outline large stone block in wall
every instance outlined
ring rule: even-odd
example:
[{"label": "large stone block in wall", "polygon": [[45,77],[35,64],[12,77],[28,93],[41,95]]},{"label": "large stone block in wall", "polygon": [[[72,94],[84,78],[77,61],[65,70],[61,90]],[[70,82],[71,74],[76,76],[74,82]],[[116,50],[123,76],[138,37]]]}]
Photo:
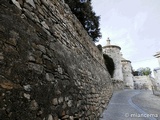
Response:
[{"label": "large stone block in wall", "polygon": [[20,0],[14,1],[16,0],[5,1],[7,0],[1,0],[0,3],[0,118],[3,120],[53,120],[64,119],[68,120],[79,119],[88,119],[97,120],[102,112],[102,111],[109,101],[112,94],[112,82],[108,72],[104,64],[102,55],[92,41],[80,23],[71,12],[67,5],[61,1],[55,0],[28,0],[24,1]]}]

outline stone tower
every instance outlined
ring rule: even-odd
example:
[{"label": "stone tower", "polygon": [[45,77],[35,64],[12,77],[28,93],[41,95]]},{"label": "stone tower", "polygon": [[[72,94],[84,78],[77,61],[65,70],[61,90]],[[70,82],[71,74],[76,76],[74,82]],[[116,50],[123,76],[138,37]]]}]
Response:
[{"label": "stone tower", "polygon": [[130,88],[133,89],[134,88],[133,77],[132,70],[131,61],[127,60],[122,57],[121,56],[122,70],[123,76],[124,84],[126,88]]},{"label": "stone tower", "polygon": [[115,65],[115,69],[113,77],[114,82],[115,81],[123,81],[122,67],[121,60],[121,53],[120,52],[121,48],[119,46],[115,45],[111,45],[110,43],[110,39],[108,37],[107,41],[107,45],[103,47],[103,53],[108,55],[109,56],[113,59]]}]

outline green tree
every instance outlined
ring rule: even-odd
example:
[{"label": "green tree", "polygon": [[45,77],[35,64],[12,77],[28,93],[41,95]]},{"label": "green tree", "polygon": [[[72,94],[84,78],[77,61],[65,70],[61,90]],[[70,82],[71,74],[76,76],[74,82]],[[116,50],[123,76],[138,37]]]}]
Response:
[{"label": "green tree", "polygon": [[137,70],[140,76],[141,74],[141,76],[144,75],[150,75],[152,72],[150,68],[148,67],[144,68],[142,67],[138,69]]},{"label": "green tree", "polygon": [[94,43],[95,42],[98,42],[101,37],[101,35],[99,25],[100,16],[96,16],[95,12],[92,10],[91,1],[92,0],[84,0],[86,2],[81,2],[82,0],[65,0],[65,1],[69,6],[71,10],[79,20],[85,29],[88,33],[91,38],[93,38]]}]

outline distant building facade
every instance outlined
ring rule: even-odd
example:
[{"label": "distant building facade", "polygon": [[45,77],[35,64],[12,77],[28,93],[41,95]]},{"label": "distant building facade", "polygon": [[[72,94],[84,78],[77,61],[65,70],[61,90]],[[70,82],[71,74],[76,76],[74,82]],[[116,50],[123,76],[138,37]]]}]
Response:
[{"label": "distant building facade", "polygon": [[[155,81],[156,79],[157,84],[160,84],[160,67],[157,68],[155,68],[154,71]],[[154,56],[158,59],[159,65],[160,66],[160,52],[157,52]]]},{"label": "distant building facade", "polygon": [[112,45],[110,44],[110,40],[108,37],[107,41],[107,45],[103,47],[103,53],[106,54],[112,58],[114,62],[115,66],[115,68],[113,76],[113,84],[115,88],[121,89],[127,86],[127,87],[132,89],[133,87],[133,77],[131,67],[131,62],[127,60],[123,59],[122,61],[121,51],[121,47],[120,47],[116,45]]},{"label": "distant building facade", "polygon": [[[140,76],[138,72],[133,73],[132,71],[132,67],[131,62],[130,60],[126,60],[126,59],[122,57],[121,51],[121,47],[120,47],[116,45],[112,45],[110,44],[110,40],[108,37],[107,41],[107,45],[103,47],[103,53],[108,55],[109,56],[113,59],[115,65],[115,69],[114,73],[113,78],[112,77],[114,87],[120,89],[124,88],[135,89],[147,89],[152,90],[152,89],[153,83],[152,85],[153,78],[152,78],[149,76]],[[160,70],[159,73],[160,75]]]},{"label": "distant building facade", "polygon": [[[152,81],[153,85],[153,90],[155,95],[160,95],[160,67],[157,67],[159,68],[156,68],[153,70],[155,78],[156,79]],[[158,59],[159,65],[160,66],[160,52],[158,52],[153,56],[156,57]]]}]

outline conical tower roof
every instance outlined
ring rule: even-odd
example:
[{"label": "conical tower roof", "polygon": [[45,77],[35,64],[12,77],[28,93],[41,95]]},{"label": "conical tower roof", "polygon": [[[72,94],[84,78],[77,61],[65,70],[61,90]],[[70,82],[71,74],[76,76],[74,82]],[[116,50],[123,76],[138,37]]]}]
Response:
[{"label": "conical tower roof", "polygon": [[114,48],[115,47],[119,49],[120,51],[121,49],[122,48],[116,45],[111,45],[110,42],[111,40],[109,38],[105,41],[107,41],[107,45],[102,48]]}]

